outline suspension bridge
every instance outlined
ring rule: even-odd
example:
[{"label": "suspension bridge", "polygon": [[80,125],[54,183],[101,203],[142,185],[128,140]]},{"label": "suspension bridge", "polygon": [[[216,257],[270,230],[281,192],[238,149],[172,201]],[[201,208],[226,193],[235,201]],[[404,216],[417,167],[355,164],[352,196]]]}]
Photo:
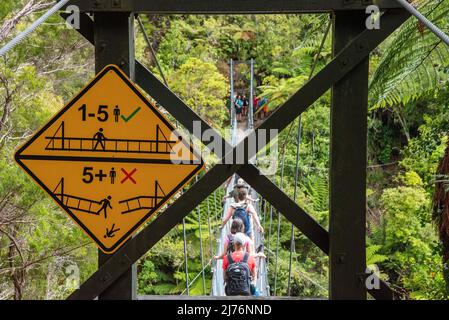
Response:
[{"label": "suspension bridge", "polygon": [[[257,275],[255,281],[255,285],[261,296],[268,296],[270,291],[269,289],[267,275],[267,268],[265,258],[261,257],[256,259],[256,263]],[[217,260],[213,267],[212,291],[211,296],[225,296],[224,270],[223,269],[222,260]],[[236,120],[235,113],[231,111],[232,135],[232,145],[234,146],[243,140],[245,132],[249,127],[252,127],[252,118],[250,115],[247,120],[247,128],[244,128],[245,124],[239,125]],[[222,229],[219,231],[219,237],[217,243],[217,247],[216,256],[220,256],[223,252],[224,244],[230,232],[230,222]],[[255,236],[254,239],[254,249],[259,252],[263,252],[264,246],[264,235],[256,230],[253,230]],[[224,194],[230,194],[233,190],[239,176],[235,175],[231,178]],[[223,219],[228,211],[230,206],[234,200],[233,198],[225,199],[221,218]],[[249,195],[254,199],[258,198],[255,190],[249,187]],[[255,206],[257,213],[260,217],[260,206]],[[232,98],[234,90],[231,89],[231,96]],[[231,81],[231,88],[233,87],[233,81]],[[233,64],[231,60],[231,71]],[[255,226],[254,222],[250,225]],[[258,200],[259,205],[262,203]]]},{"label": "suspension bridge", "polygon": [[[230,176],[234,182],[238,175],[243,178],[280,212],[324,253],[329,255],[329,299],[366,299],[367,291],[376,299],[395,299],[395,291],[381,280],[379,288],[369,289],[362,285],[366,275],[365,221],[366,209],[366,118],[368,95],[367,81],[369,73],[368,60],[371,52],[413,15],[445,43],[449,45],[449,38],[405,0],[389,0],[375,1],[381,11],[382,29],[366,30],[365,6],[373,1],[341,1],[327,0],[305,1],[263,1],[217,0],[212,7],[208,0],[190,2],[171,0],[99,1],[61,0],[39,19],[0,50],[1,57],[32,32],[52,14],[69,4],[76,4],[81,11],[79,33],[96,46],[96,72],[101,71],[108,63],[118,65],[160,104],[192,134],[200,139],[204,131],[213,129],[169,89],[161,68],[158,67],[165,85],[139,61],[134,58],[134,18],[138,13],[167,14],[239,14],[332,12],[334,47],[332,60],[295,93],[254,131],[272,129],[282,131],[321,96],[332,87],[330,186],[330,217],[329,230],[324,229],[293,200],[258,170],[254,163],[215,166],[185,192],[156,219],[111,256],[100,254],[99,270],[70,295],[69,299],[135,299],[134,284],[136,280],[132,266],[170,230],[178,224]],[[100,139],[64,136],[64,123],[48,141],[47,150],[62,151],[75,151],[143,153],[170,153],[175,141],[110,139],[105,136]],[[93,213],[100,202],[64,194],[63,179],[55,190],[54,195],[69,208]],[[212,265],[213,275],[211,296],[223,296],[222,268],[219,261],[206,263],[201,253],[202,271],[191,281],[187,280],[185,292],[189,293],[190,284],[201,276],[204,284],[205,268]],[[264,259],[258,259],[257,287],[263,295],[268,297],[267,267]],[[159,198],[150,199],[139,197],[125,200],[127,213],[156,204]],[[231,118],[233,125],[233,147],[247,144],[248,137],[240,134],[231,107]],[[217,236],[217,253],[221,252],[224,239],[229,229],[224,228]],[[256,248],[264,246],[264,234],[256,234]],[[200,133],[193,129],[193,121],[199,121],[203,126]],[[184,254],[186,256],[185,224],[184,220]],[[154,54],[147,35],[143,32],[148,45]],[[228,199],[222,212],[231,205]],[[348,151],[347,145],[359,146]],[[249,128],[254,127],[251,114]],[[186,258],[186,277],[189,278]],[[200,250],[204,251],[201,239]],[[151,200],[142,205],[141,201]]]},{"label": "suspension bridge", "polygon": [[65,135],[66,127],[64,121],[60,125],[53,136],[44,137],[49,142],[44,150],[59,151],[73,151],[102,152],[123,153],[146,154],[175,154],[173,148],[180,140],[169,140],[157,124],[155,132],[156,139],[152,140],[123,139],[111,138],[106,136],[102,129],[91,138],[83,137],[70,137]]}]

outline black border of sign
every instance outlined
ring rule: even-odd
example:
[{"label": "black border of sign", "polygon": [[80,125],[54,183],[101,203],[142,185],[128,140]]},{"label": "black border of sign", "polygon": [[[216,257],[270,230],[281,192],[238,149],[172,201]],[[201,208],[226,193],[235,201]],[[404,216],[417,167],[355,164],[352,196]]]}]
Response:
[{"label": "black border of sign", "polygon": [[[161,203],[150,211],[110,248],[106,248],[96,236],[86,227],[81,222],[55,195],[42,182],[21,160],[42,160],[65,161],[95,161],[94,157],[78,157],[46,156],[20,155],[27,148],[69,109],[109,71],[114,71],[132,90],[159,118],[168,128],[176,133],[180,138],[181,136],[173,126],[160,112],[137,88],[123,73],[116,65],[108,65],[74,98],[61,110],[52,118],[29,140],[16,151],[15,156],[15,160],[21,168],[33,178],[43,190],[47,192],[56,202],[87,234],[97,245],[102,251],[108,254],[115,252],[132,234],[146,222],[176,193],[200,171],[204,168],[204,161],[197,153],[190,142],[190,150],[200,161],[195,169],[167,195]],[[122,159],[118,158],[113,162],[121,163],[119,162],[127,163],[132,162],[132,159],[124,158]],[[147,161],[144,159],[136,159],[136,162],[143,163],[158,163],[153,160]],[[164,159],[159,164],[169,164]],[[183,144],[188,147],[184,139],[181,140]],[[187,165],[195,165],[196,163],[190,163]]]}]

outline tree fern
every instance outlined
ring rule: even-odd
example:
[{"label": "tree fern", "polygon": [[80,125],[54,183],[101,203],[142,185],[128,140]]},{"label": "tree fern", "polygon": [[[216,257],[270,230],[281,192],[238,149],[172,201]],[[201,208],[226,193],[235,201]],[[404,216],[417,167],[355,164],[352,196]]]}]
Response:
[{"label": "tree fern", "polygon": [[382,262],[388,259],[388,257],[384,255],[379,254],[378,252],[381,248],[383,246],[377,245],[369,245],[366,249],[366,262],[367,266],[374,265]]},{"label": "tree fern", "polygon": [[325,14],[312,18],[308,16],[304,16],[306,26],[300,32],[301,44],[293,50],[290,58],[285,60],[273,62],[272,74],[275,74],[264,79],[264,83],[258,88],[262,91],[260,97],[268,98],[269,102],[268,107],[272,110],[283,104],[308,81],[312,67],[316,60],[319,67],[324,64],[327,58],[331,56],[331,37],[327,37],[324,47],[320,50],[320,45],[329,19],[328,15]]},{"label": "tree fern", "polygon": [[313,205],[313,209],[320,212],[326,211],[328,210],[329,196],[329,191],[327,179],[319,176],[311,176],[307,178],[305,185],[306,193]]},{"label": "tree fern", "polygon": [[[403,104],[420,97],[446,84],[449,62],[449,49],[442,41],[421,25],[415,18],[411,18],[395,34],[386,45],[385,51],[382,55],[380,63],[375,70],[370,83],[370,104],[372,108]],[[449,30],[449,2],[444,0],[431,0],[422,3],[419,9],[433,22],[445,31]]]}]

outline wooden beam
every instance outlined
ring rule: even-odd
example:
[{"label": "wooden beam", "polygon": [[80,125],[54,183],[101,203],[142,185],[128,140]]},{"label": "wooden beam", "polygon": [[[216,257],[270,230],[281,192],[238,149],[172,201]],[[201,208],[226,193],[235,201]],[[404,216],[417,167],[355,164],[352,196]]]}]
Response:
[{"label": "wooden beam", "polygon": [[[133,80],[135,74],[134,69],[135,62],[134,51],[134,17],[128,13],[107,13],[99,12],[95,14],[93,27],[95,46],[95,65],[96,73],[100,72],[107,64],[114,64],[118,66]],[[124,273],[97,297],[102,300],[116,300],[120,299],[127,300],[133,300],[136,296],[136,269],[135,265],[131,265]],[[98,250],[99,268],[109,260],[112,255],[108,255]]]},{"label": "wooden beam", "polygon": [[402,8],[395,0],[285,0],[184,0],[81,0],[71,0],[68,5],[73,4],[78,6],[82,12],[113,11],[158,14],[262,14],[295,13],[308,13],[327,12],[343,10],[363,10],[370,5],[375,4],[381,9]]},{"label": "wooden beam", "polygon": [[[332,89],[331,118],[330,192],[330,222],[329,226],[330,246],[330,276],[330,299],[366,299],[366,289],[364,277],[366,266],[365,248],[366,212],[366,173],[367,151],[367,121],[369,57],[366,57],[342,79],[335,84]],[[364,28],[365,14],[358,12],[335,12],[334,17],[334,56],[338,55]]]}]

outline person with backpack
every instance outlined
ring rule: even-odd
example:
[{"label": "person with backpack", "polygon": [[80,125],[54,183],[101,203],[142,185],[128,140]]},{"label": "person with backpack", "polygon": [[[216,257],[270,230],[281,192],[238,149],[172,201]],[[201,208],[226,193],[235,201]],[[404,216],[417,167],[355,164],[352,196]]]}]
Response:
[{"label": "person with backpack", "polygon": [[243,103],[243,101],[240,95],[238,95],[237,98],[234,103],[235,104],[235,108],[236,112],[237,121],[240,122],[242,121]]},{"label": "person with backpack", "polygon": [[251,224],[251,218],[255,221],[258,231],[263,233],[264,231],[263,227],[261,226],[259,217],[254,207],[247,199],[248,194],[246,188],[241,188],[238,192],[238,198],[239,202],[235,203],[230,206],[228,211],[222,223],[221,229],[223,228],[231,218],[235,219],[237,218],[242,220],[244,224],[245,228],[245,234],[249,237],[254,241],[252,229]]},{"label": "person with backpack", "polygon": [[[222,259],[228,254],[234,252],[234,245],[233,247],[234,242],[235,234],[240,233],[244,233],[244,224],[242,220],[237,218],[232,221],[231,227],[230,234],[227,235],[224,241],[222,254],[218,256],[214,256],[214,260]],[[254,248],[252,240],[246,236],[247,240],[243,245],[245,252],[247,252],[254,256]]]},{"label": "person with backpack", "polygon": [[234,252],[227,254],[223,260],[223,265],[225,285],[225,292],[227,296],[251,296],[251,281],[256,278],[256,266],[254,258],[249,253],[244,251],[244,245],[248,238],[242,233],[235,233],[233,245],[234,247]]},{"label": "person with backpack", "polygon": [[[224,240],[222,254],[218,256],[214,256],[215,260],[223,259],[227,254],[234,252],[234,246],[233,248],[234,238],[236,233],[244,233],[244,225],[242,220],[237,218],[232,221],[230,233],[228,234]],[[267,258],[263,252],[259,252],[255,253],[254,243],[251,238],[247,237],[247,241],[244,245],[245,251],[250,253],[254,258]]]}]

